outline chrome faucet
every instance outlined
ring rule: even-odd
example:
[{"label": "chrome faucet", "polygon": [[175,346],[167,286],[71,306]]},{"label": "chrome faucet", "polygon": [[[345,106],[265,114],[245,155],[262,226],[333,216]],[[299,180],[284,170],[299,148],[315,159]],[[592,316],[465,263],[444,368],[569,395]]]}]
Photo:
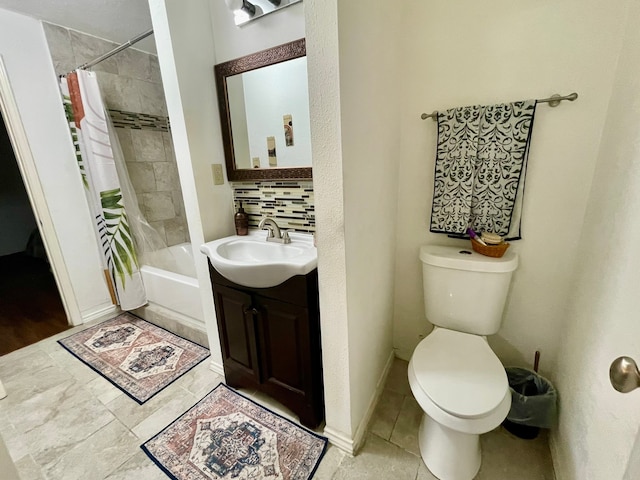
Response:
[{"label": "chrome faucet", "polygon": [[285,244],[291,243],[291,240],[288,234],[287,230],[282,231],[277,224],[272,218],[264,216],[258,225],[259,229],[268,229],[268,234],[266,240],[271,242],[275,242]]}]

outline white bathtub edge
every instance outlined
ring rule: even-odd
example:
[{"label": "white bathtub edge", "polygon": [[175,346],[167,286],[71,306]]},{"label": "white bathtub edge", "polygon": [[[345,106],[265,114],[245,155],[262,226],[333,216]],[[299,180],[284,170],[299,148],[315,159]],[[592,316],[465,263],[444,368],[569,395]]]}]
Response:
[{"label": "white bathtub edge", "polygon": [[173,312],[182,317],[204,325],[204,317],[199,290],[199,281],[195,278],[167,271],[146,265],[144,265],[140,268],[148,300],[150,304],[158,305]]},{"label": "white bathtub edge", "polygon": [[193,318],[166,308],[156,303],[151,302],[146,305],[138,308],[132,311],[136,315],[171,332],[188,339],[208,348],[208,338],[205,324]]}]

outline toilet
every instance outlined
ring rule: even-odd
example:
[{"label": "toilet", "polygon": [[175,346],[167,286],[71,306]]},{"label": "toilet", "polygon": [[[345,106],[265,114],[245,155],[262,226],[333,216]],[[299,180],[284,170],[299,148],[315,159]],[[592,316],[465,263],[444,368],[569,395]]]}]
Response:
[{"label": "toilet", "polygon": [[499,329],[513,271],[518,267],[518,256],[508,250],[502,258],[487,257],[468,249],[450,246],[426,245],[420,248],[420,258],[423,268],[423,282],[426,318],[434,325],[434,330],[418,344],[411,358],[408,369],[409,382],[413,395],[424,412],[419,429],[419,446],[423,461],[432,474],[441,480],[472,480],[478,471],[481,463],[480,435],[498,427],[506,417],[511,405],[511,396],[504,367],[489,346],[485,336],[495,334]]}]

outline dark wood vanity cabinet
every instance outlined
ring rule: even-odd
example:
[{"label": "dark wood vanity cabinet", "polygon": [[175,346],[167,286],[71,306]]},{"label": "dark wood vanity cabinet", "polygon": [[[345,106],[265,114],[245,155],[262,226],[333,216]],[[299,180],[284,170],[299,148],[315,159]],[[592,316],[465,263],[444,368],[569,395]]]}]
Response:
[{"label": "dark wood vanity cabinet", "polygon": [[324,418],[324,408],[317,279],[317,269],[304,276],[296,276],[275,287],[267,288],[254,288],[237,285],[223,277],[210,265],[210,271],[222,350],[224,368],[227,384],[237,388],[254,388],[269,395],[289,408],[298,415],[302,424],[311,428],[317,427]]}]

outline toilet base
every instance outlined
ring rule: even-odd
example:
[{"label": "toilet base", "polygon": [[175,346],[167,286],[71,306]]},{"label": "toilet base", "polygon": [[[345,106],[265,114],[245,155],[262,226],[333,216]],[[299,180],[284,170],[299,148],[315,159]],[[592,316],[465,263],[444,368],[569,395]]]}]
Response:
[{"label": "toilet base", "polygon": [[422,458],[428,469],[440,480],[472,480],[479,470],[481,463],[481,452],[479,435],[463,433],[449,429],[440,424],[424,413],[419,430],[419,445]]}]

